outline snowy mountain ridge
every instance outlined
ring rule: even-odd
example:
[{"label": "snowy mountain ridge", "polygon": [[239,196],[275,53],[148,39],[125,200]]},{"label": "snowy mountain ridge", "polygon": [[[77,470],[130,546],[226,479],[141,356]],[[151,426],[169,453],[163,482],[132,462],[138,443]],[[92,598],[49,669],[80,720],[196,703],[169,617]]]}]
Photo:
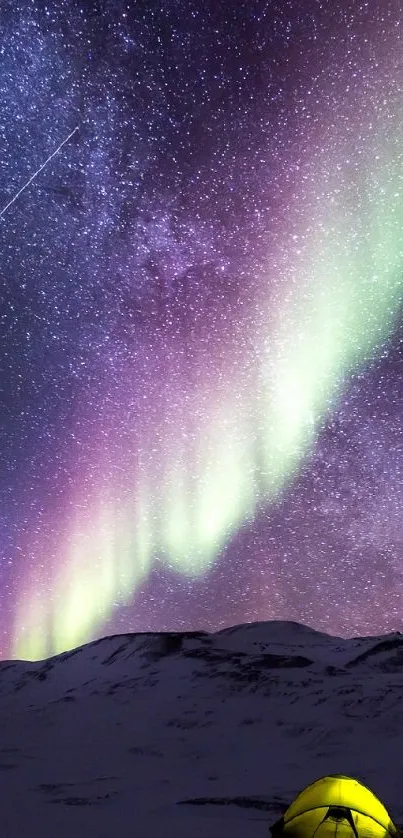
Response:
[{"label": "snowy mountain ridge", "polygon": [[132,831],[133,817],[143,836],[221,836],[267,836],[269,826],[303,787],[325,773],[344,773],[359,777],[382,799],[396,822],[403,822],[403,635],[397,632],[383,636],[345,639],[329,636],[297,623],[276,621],[235,626],[212,634],[203,631],[127,634],[107,637],[40,662],[0,661],[0,771],[2,775],[2,805],[9,838],[29,829],[29,833],[106,837],[117,828]]}]

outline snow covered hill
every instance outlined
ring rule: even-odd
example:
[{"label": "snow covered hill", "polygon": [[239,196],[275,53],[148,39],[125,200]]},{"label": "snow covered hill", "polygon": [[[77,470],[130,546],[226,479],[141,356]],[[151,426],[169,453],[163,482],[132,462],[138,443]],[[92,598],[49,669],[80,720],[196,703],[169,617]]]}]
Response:
[{"label": "snow covered hill", "polygon": [[54,838],[106,838],[116,834],[148,838],[256,838],[268,836],[269,826],[303,787],[325,773],[342,773],[358,777],[380,797],[397,823],[403,823],[403,634],[340,640],[295,623],[278,621],[241,625],[212,634],[201,632],[120,635],[106,638],[42,662],[0,662],[0,748],[1,834],[7,838]]}]

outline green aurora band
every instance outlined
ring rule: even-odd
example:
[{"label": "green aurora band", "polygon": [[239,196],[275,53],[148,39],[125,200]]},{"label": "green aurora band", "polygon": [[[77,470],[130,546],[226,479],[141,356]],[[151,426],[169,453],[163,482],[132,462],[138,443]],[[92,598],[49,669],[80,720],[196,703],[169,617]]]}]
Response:
[{"label": "green aurora band", "polygon": [[[64,544],[59,544],[46,571],[34,565],[30,576],[24,575],[16,605],[12,657],[35,660],[64,651],[94,639],[119,604],[129,603],[146,579],[157,555],[179,574],[196,579],[208,573],[223,546],[242,524],[253,517],[258,504],[269,503],[287,489],[314,445],[322,424],[339,400],[353,374],[375,359],[395,328],[402,301],[403,229],[403,166],[395,135],[372,137],[363,150],[350,152],[355,142],[352,126],[341,136],[330,132],[321,155],[303,165],[290,212],[290,229],[262,281],[261,298],[245,316],[238,337],[254,338],[254,359],[227,350],[220,362],[203,358],[200,364],[201,373],[192,393],[171,390],[164,423],[144,432],[140,471],[132,479],[131,497],[118,498],[114,485],[107,486],[101,457],[98,463],[99,484],[105,488],[90,497],[84,486]],[[184,427],[191,411],[194,435],[180,437],[176,429]],[[46,551],[46,535],[38,550]]]}]

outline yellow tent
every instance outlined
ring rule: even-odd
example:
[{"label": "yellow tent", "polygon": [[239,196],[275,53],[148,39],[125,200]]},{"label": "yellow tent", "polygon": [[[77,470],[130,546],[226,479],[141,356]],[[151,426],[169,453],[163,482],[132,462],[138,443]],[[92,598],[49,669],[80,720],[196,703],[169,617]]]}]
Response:
[{"label": "yellow tent", "polygon": [[378,799],[367,787],[355,779],[341,775],[330,775],[319,779],[305,788],[288,808],[282,818],[270,828],[273,838],[336,838],[372,838],[399,838],[399,832],[382,803]]}]

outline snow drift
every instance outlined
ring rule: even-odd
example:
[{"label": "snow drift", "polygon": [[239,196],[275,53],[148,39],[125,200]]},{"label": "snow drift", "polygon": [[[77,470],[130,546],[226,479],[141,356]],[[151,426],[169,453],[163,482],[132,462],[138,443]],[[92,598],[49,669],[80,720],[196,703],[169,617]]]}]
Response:
[{"label": "snow drift", "polygon": [[145,838],[247,838],[268,837],[269,827],[304,786],[326,773],[341,773],[358,777],[383,801],[397,825],[403,821],[403,762],[401,758],[403,734],[403,635],[396,633],[387,636],[344,639],[328,636],[296,623],[274,621],[237,626],[212,634],[204,632],[125,634],[105,638],[41,662],[0,662],[0,753],[2,834],[8,838],[50,836],[82,838],[130,835]]}]

